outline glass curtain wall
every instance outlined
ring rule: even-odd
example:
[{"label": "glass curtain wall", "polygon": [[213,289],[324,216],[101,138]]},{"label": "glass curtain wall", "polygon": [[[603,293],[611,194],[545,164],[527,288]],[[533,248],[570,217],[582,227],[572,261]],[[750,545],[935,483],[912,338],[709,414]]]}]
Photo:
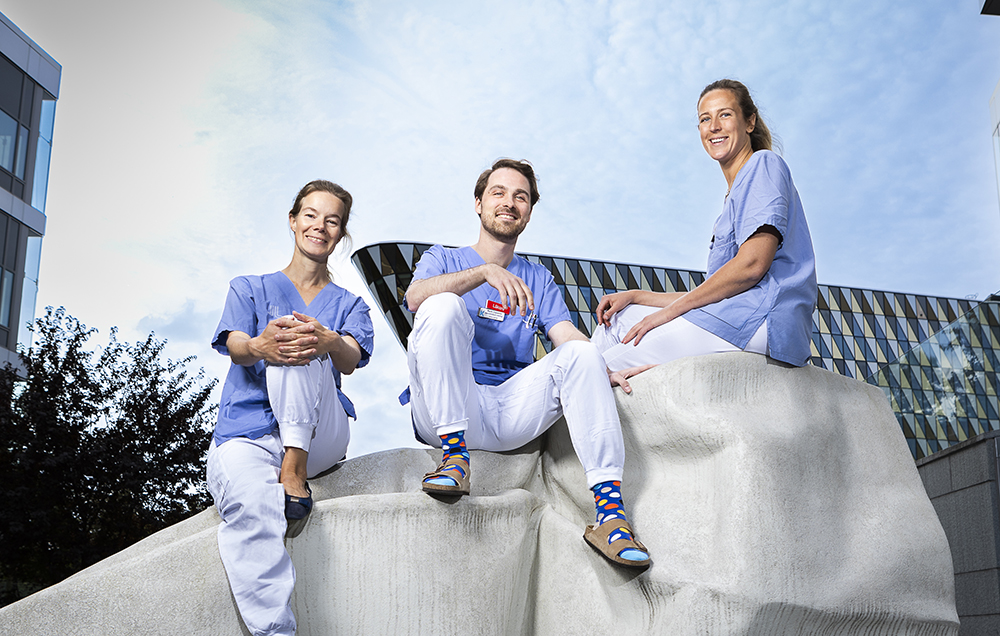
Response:
[{"label": "glass curtain wall", "polygon": [[921,458],[982,433],[997,429],[1000,423],[1000,302],[983,302],[896,360],[884,366],[866,381],[885,390],[914,457]]}]

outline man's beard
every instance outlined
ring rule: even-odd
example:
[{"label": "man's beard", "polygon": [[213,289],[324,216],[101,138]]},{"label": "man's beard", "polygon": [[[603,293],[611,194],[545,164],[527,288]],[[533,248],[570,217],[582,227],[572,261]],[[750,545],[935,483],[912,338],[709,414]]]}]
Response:
[{"label": "man's beard", "polygon": [[481,214],[481,222],[484,229],[492,236],[500,240],[510,241],[516,239],[523,232],[526,227],[526,223],[520,223],[521,219],[512,224],[505,224],[498,221],[495,214],[484,217]]}]

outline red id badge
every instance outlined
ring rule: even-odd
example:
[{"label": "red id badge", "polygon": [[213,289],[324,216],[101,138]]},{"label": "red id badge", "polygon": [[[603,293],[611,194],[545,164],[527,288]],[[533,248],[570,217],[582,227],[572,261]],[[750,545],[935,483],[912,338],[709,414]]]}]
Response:
[{"label": "red id badge", "polygon": [[487,309],[492,310],[499,311],[508,316],[511,312],[511,308],[505,307],[500,303],[488,299],[487,304]]}]

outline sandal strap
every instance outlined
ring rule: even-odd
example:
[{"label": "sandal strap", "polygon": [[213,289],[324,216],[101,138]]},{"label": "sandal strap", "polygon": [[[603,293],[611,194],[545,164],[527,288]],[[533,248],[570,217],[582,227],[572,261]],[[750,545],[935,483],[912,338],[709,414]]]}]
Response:
[{"label": "sandal strap", "polygon": [[593,528],[592,532],[595,537],[608,541],[610,535],[620,528],[624,528],[635,538],[635,533],[629,522],[621,519],[611,519]]},{"label": "sandal strap", "polygon": [[448,477],[454,479],[456,475],[443,472],[450,466],[455,466],[463,472],[462,478],[468,478],[470,466],[468,462],[460,456],[455,455],[443,460],[436,470],[425,474],[424,480],[435,477]]},{"label": "sandal strap", "polygon": [[621,538],[610,543],[609,547],[615,554],[619,554],[626,549],[637,549],[648,554],[649,552],[642,543],[634,539],[628,540],[630,539]]},{"label": "sandal strap", "polygon": [[624,521],[620,519],[611,519],[594,529],[594,533],[602,540],[607,542],[612,534],[622,528],[628,531],[632,539],[621,538],[609,543],[610,548],[614,551],[615,554],[619,554],[622,550],[632,548],[638,549],[648,554],[646,547],[636,538],[636,534],[628,521]]}]

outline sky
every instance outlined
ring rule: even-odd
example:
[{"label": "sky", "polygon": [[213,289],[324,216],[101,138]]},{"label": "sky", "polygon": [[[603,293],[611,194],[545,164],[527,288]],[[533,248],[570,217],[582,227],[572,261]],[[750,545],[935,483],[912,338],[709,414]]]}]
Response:
[{"label": "sky", "polygon": [[[197,356],[190,366],[222,381],[229,361],[208,346],[232,277],[280,270],[292,257],[286,214],[299,187],[316,177],[337,181],[355,197],[350,226],[354,247],[392,240],[466,245],[479,234],[472,192],[477,175],[500,156],[529,159],[537,169],[541,198],[518,248],[526,252],[704,270],[708,239],[727,188],[721,172],[700,146],[696,102],[702,87],[725,76],[746,82],[781,147],[807,212],[821,283],[946,296],[983,298],[1000,289],[1000,211],[988,102],[1000,79],[1000,17],[980,15],[982,0],[709,1],[653,0],[458,2],[268,1],[0,0],[0,10],[64,67],[55,123],[36,316],[56,305],[97,330],[96,345],[117,325],[121,341],[164,337],[170,357]],[[343,251],[335,262],[336,282],[369,301],[377,333],[373,362],[343,381],[358,408],[349,457],[415,443],[407,410],[395,401],[407,382],[405,355]]]}]

